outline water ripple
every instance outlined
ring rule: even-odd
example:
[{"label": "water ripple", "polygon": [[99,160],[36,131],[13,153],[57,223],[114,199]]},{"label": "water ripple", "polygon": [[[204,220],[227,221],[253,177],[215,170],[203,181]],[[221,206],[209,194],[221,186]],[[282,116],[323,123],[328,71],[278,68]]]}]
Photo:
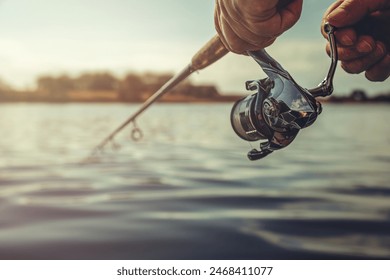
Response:
[{"label": "water ripple", "polygon": [[386,122],[390,115],[387,107],[365,105],[364,110],[376,120],[376,124],[355,122],[362,108],[327,105],[327,113],[311,128],[303,131],[294,143],[282,151],[274,153],[263,161],[250,162],[245,158],[250,146],[233,134],[228,121],[230,105],[159,105],[137,124],[144,129],[145,138],[137,143],[130,142],[128,133],[121,134],[116,141],[118,149],[106,149],[104,153],[87,162],[81,163],[90,153],[90,149],[133,110],[133,106],[115,104],[75,105],[6,105],[0,107],[0,124],[6,137],[0,138],[0,149],[3,155],[0,161],[0,259],[85,259],[269,259],[390,258],[390,206],[388,202],[390,194],[390,152],[386,140],[390,130]]}]

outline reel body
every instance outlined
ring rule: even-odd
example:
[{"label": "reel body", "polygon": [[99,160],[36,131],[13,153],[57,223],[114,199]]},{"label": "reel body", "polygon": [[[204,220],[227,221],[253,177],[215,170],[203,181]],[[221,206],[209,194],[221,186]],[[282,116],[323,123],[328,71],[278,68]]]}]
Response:
[{"label": "reel body", "polygon": [[[255,90],[255,93],[247,97],[236,102],[232,108],[231,117],[231,123],[236,134],[244,140],[251,142],[261,140],[269,140],[261,144],[261,151],[253,150],[248,153],[249,159],[254,160],[260,159],[273,152],[287,146],[293,141],[300,130],[313,124],[317,117],[321,112],[321,104],[314,99],[309,93],[302,89],[297,88],[293,81],[283,78],[272,80],[268,78],[267,79],[247,82],[247,90]],[[286,94],[287,90],[289,94]]]},{"label": "reel body", "polygon": [[231,113],[231,122],[233,129],[238,136],[244,140],[251,142],[261,140],[269,140],[260,144],[260,150],[252,149],[248,154],[249,160],[258,160],[277,150],[281,149],[289,145],[293,141],[300,130],[313,124],[322,110],[322,106],[315,98],[319,96],[327,96],[331,94],[333,90],[332,80],[334,75],[337,63],[337,52],[334,35],[334,28],[327,23],[325,30],[328,34],[332,50],[331,54],[332,62],[328,75],[322,83],[317,87],[310,90],[303,88],[297,84],[288,72],[264,50],[248,53],[261,67],[269,78],[253,81],[247,81],[246,86],[247,90],[256,92],[236,102],[233,107]]}]

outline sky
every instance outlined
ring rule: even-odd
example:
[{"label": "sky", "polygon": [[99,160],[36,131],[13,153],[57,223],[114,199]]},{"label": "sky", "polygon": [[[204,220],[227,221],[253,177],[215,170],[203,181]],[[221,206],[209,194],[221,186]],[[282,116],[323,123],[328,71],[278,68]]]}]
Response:
[{"label": "sky", "polygon": [[[213,20],[214,4],[213,0],[74,0],[0,0],[0,79],[19,89],[34,88],[36,77],[40,75],[58,75],[63,74],[76,75],[89,71],[109,71],[121,78],[130,71],[142,72],[153,71],[176,73],[186,66],[197,51],[216,33]],[[294,27],[285,33],[267,50],[303,87],[312,88],[321,82],[328,71],[330,60],[325,52],[325,41],[319,31],[322,15],[333,0],[305,0],[303,12],[300,20]],[[193,82],[199,84],[215,84],[222,93],[245,93],[244,81],[266,77],[254,60],[246,56],[229,54],[208,68],[197,73],[192,78]],[[367,81],[363,74],[357,75],[346,74],[339,66],[335,79],[335,92],[342,94],[347,94],[354,89],[361,88],[372,94],[390,91],[390,81],[375,83]]]}]

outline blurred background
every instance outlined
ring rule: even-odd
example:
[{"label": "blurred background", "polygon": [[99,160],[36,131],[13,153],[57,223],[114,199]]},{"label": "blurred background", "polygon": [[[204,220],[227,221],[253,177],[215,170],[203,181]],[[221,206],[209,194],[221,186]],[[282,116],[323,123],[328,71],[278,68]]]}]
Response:
[{"label": "blurred background", "polygon": [[[215,34],[213,19],[214,1],[205,0],[195,1],[188,1],[184,4],[177,0],[157,1],[114,0],[109,2],[105,1],[71,0],[66,2],[55,0],[51,1],[41,0],[32,1],[22,0],[11,1],[3,0],[0,3],[0,59],[2,64],[0,76],[4,84],[20,90],[34,90],[37,86],[37,79],[42,76],[54,76],[67,75],[73,78],[86,73],[107,72],[119,79],[123,79],[129,72],[143,73],[147,72],[174,73],[182,69],[197,50]],[[293,75],[299,83],[309,88],[316,86],[323,78],[328,69],[329,59],[324,51],[325,42],[319,31],[323,13],[332,2],[331,0],[322,1],[306,0],[300,21],[296,25],[282,36],[278,40],[269,50]],[[194,77],[194,82],[201,84],[213,84],[224,94],[243,92],[245,79],[257,78],[261,74],[257,65],[246,57],[231,54]],[[370,83],[361,75],[348,75],[339,70],[335,83],[338,94],[349,94],[352,90],[361,89],[373,95],[389,91],[389,82],[381,83]]]},{"label": "blurred background", "polygon": [[[137,143],[131,141],[129,129],[118,135],[114,145],[108,147],[104,153],[86,162],[82,162],[97,144],[139,107],[140,103],[189,62],[193,54],[215,34],[213,19],[214,2],[209,0],[124,1],[2,0],[0,5],[0,127],[3,136],[0,141],[0,259],[301,259],[390,258],[389,171],[390,164],[388,111],[389,81],[374,83],[366,81],[363,75],[348,75],[338,68],[335,81],[335,98],[325,101],[323,113],[312,127],[302,131],[292,145],[258,162],[249,162],[245,154],[259,144],[241,141],[230,128],[230,111],[234,101],[247,94],[244,88],[245,81],[266,77],[259,67],[248,57],[231,54],[185,82],[140,117],[137,123],[145,137]],[[330,61],[325,52],[325,41],[319,32],[322,15],[332,1],[305,0],[301,20],[267,49],[303,87],[311,88],[317,85],[327,73]]]}]

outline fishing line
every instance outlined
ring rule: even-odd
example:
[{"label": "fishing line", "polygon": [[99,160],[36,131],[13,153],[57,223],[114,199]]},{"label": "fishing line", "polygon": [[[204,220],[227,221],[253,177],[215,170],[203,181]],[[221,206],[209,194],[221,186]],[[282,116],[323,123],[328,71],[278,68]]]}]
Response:
[{"label": "fishing line", "polygon": [[131,131],[130,136],[131,140],[133,140],[135,142],[139,142],[143,137],[143,133],[141,129],[137,126],[135,121],[132,122],[133,126],[133,127]]}]

